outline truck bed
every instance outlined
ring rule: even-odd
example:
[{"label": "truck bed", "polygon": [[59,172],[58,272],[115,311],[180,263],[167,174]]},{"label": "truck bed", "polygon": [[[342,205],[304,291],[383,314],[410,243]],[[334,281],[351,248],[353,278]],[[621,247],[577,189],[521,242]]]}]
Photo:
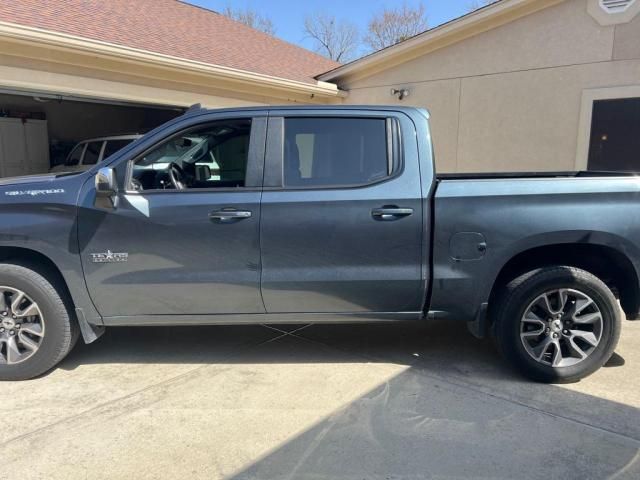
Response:
[{"label": "truck bed", "polygon": [[560,171],[556,172],[499,172],[477,173],[439,173],[435,176],[437,180],[453,180],[476,179],[502,179],[525,178],[560,178],[564,177],[568,178],[587,177],[621,177],[638,176],[637,172],[601,171]]}]

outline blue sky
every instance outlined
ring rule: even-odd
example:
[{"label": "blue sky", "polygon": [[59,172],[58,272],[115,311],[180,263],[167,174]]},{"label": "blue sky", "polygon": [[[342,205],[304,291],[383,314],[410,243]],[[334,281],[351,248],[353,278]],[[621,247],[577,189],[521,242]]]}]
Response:
[{"label": "blue sky", "polygon": [[[314,46],[311,41],[305,38],[303,30],[303,23],[306,15],[318,11],[335,15],[339,19],[345,19],[355,24],[364,31],[371,15],[385,7],[392,7],[402,5],[402,0],[261,0],[185,0],[190,3],[221,12],[228,5],[234,8],[250,8],[270,17],[275,26],[277,36],[290,42],[298,44],[310,49]],[[462,15],[466,12],[471,0],[424,0],[430,28]],[[420,3],[419,0],[406,0],[406,4],[413,5]]]}]

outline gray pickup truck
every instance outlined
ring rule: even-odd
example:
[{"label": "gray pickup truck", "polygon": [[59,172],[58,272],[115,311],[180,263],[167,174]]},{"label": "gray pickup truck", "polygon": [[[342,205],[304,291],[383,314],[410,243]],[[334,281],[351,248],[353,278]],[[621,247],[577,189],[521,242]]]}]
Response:
[{"label": "gray pickup truck", "polygon": [[227,110],[194,109],[142,137],[86,172],[3,179],[0,183],[0,379],[27,379],[42,374],[63,359],[80,336],[90,344],[109,326],[405,321],[444,318],[465,322],[477,337],[493,336],[506,360],[532,379],[549,382],[575,381],[595,371],[610,358],[619,339],[622,315],[635,320],[640,309],[639,273],[640,265],[640,179],[624,174],[571,173],[435,176],[428,112],[414,107],[262,107]]}]

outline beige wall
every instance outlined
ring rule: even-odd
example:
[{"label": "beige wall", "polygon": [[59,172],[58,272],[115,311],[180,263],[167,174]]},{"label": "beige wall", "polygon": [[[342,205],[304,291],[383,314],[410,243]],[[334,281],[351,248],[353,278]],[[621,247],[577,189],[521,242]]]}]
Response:
[{"label": "beige wall", "polygon": [[637,15],[634,20],[629,23],[622,25],[615,26],[615,34],[614,57],[615,60],[636,59],[640,58],[640,15]]},{"label": "beige wall", "polygon": [[[444,172],[559,170],[571,170],[575,168],[579,131],[582,98],[584,90],[619,86],[640,85],[640,16],[623,25],[601,26],[587,11],[587,0],[568,0],[556,5],[365,78],[351,81],[346,77],[338,85],[349,92],[348,103],[374,103],[425,106],[431,111],[434,144],[438,169]],[[399,86],[408,87],[411,96],[400,102],[390,94],[390,88]]]}]

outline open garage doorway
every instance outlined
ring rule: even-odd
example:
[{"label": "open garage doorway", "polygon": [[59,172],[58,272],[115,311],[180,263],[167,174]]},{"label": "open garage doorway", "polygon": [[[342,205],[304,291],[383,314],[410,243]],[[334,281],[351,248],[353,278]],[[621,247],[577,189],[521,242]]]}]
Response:
[{"label": "open garage doorway", "polygon": [[[115,136],[143,134],[161,124],[184,113],[184,108],[178,107],[113,102],[105,100],[77,98],[60,95],[45,94],[0,90],[0,176],[4,177],[47,172],[52,168],[65,163],[69,154],[78,143],[87,140]],[[108,148],[105,142],[104,151]]]},{"label": "open garage doorway", "polygon": [[625,98],[621,99],[595,100],[593,106],[591,133],[589,149],[588,170],[611,171],[623,171],[640,172],[640,98]]}]

